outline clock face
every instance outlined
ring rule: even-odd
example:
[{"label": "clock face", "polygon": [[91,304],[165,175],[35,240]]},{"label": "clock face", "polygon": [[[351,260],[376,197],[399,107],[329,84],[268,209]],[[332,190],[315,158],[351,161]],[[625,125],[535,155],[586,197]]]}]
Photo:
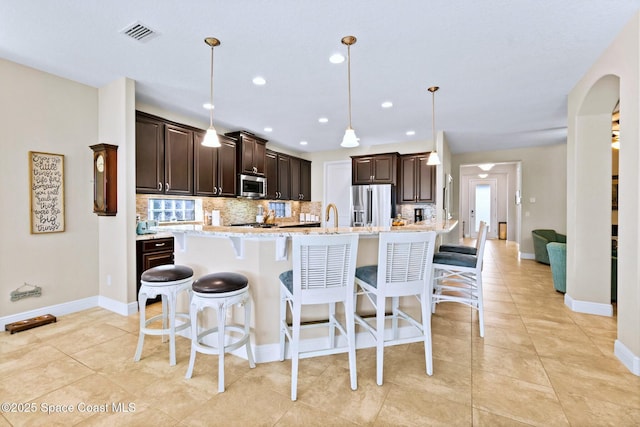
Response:
[{"label": "clock face", "polygon": [[104,156],[101,154],[97,156],[96,163],[96,167],[97,171],[101,173],[104,172]]}]

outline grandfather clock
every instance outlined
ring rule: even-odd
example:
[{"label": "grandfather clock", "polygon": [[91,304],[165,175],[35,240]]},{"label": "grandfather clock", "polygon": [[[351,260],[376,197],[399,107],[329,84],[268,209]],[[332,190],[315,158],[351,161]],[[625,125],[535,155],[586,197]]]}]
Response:
[{"label": "grandfather clock", "polygon": [[98,144],[89,147],[94,151],[93,158],[94,192],[93,205],[93,212],[101,216],[115,216],[117,213],[117,152],[118,146],[107,144]]}]

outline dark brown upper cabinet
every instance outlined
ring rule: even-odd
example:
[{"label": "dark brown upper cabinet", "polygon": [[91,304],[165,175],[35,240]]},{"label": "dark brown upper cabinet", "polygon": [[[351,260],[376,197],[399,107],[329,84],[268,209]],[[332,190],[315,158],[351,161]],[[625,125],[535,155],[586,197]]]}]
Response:
[{"label": "dark brown upper cabinet", "polygon": [[136,116],[136,193],[163,194],[164,190],[164,121],[138,113]]},{"label": "dark brown upper cabinet", "polygon": [[278,153],[270,150],[266,150],[265,165],[265,175],[267,179],[267,199],[275,199],[290,200],[291,184],[290,159],[288,155]]},{"label": "dark brown upper cabinet", "polygon": [[427,161],[430,153],[420,153],[418,154],[404,155],[400,156],[400,180],[397,195],[398,203],[435,203],[435,180],[436,166],[427,165]]},{"label": "dark brown upper cabinet", "polygon": [[206,147],[201,145],[205,135],[204,131],[194,132],[194,194],[202,196],[224,196],[231,197],[235,196],[237,183],[236,174],[236,141],[230,137],[219,135],[221,146],[216,148],[210,147]]},{"label": "dark brown upper cabinet", "polygon": [[311,162],[302,158],[291,157],[290,161],[291,179],[291,200],[307,201],[311,201]]},{"label": "dark brown upper cabinet", "polygon": [[167,124],[165,127],[165,178],[164,193],[176,195],[189,195],[193,194],[194,188],[193,181],[193,131],[183,127]]},{"label": "dark brown upper cabinet", "polygon": [[258,174],[265,175],[265,166],[266,140],[260,138],[249,132],[243,131],[237,131],[224,134],[237,140],[238,152],[238,173]]},{"label": "dark brown upper cabinet", "polygon": [[397,169],[398,153],[387,153],[381,154],[362,156],[352,156],[352,185],[379,184],[396,184],[397,180]]},{"label": "dark brown upper cabinet", "polygon": [[193,195],[193,129],[166,122],[159,118],[138,112],[136,116],[136,193],[184,195]]}]

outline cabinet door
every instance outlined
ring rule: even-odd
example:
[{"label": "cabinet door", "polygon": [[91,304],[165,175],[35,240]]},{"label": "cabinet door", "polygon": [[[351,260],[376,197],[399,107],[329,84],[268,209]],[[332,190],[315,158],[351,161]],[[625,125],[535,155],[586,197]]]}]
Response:
[{"label": "cabinet door", "polygon": [[161,194],[164,190],[164,126],[162,122],[157,120],[137,115],[136,120],[136,193]]},{"label": "cabinet door", "polygon": [[265,172],[265,159],[266,147],[265,143],[256,140],[255,143],[254,148],[253,163],[256,168],[257,173],[264,174]]},{"label": "cabinet door", "polygon": [[278,157],[277,153],[269,150],[267,150],[265,156],[265,176],[267,180],[267,188],[266,197],[269,199],[276,199],[278,191]]},{"label": "cabinet door", "polygon": [[431,203],[435,202],[435,177],[436,167],[432,165],[427,165],[428,156],[421,156],[416,158],[416,175],[417,193],[416,191],[417,202],[427,202]]},{"label": "cabinet door", "polygon": [[290,160],[291,191],[290,196],[290,200],[299,200],[302,193],[301,183],[299,178],[300,176],[301,159],[292,157]]},{"label": "cabinet door", "polygon": [[412,156],[402,156],[400,161],[401,173],[398,195],[398,202],[403,203],[416,202],[415,169],[416,157]]},{"label": "cabinet door", "polygon": [[291,175],[291,158],[287,156],[278,155],[278,199],[288,200],[295,199],[295,194],[292,198],[291,187],[292,183],[294,180]]},{"label": "cabinet door", "polygon": [[394,155],[381,155],[379,156],[373,156],[372,160],[373,162],[373,182],[377,183],[394,184],[396,183],[396,167],[397,157]]},{"label": "cabinet door", "polygon": [[193,134],[191,130],[176,126],[167,124],[165,127],[165,194],[189,195],[193,194]]},{"label": "cabinet door", "polygon": [[416,171],[416,184],[418,188],[416,194],[417,201],[423,203],[435,203],[436,199],[435,184],[436,186],[436,167],[426,164],[430,156],[421,156],[417,158]]},{"label": "cabinet door", "polygon": [[218,196],[235,196],[236,194],[237,179],[236,168],[236,143],[234,140],[220,136],[221,147],[217,148],[218,152],[218,163],[217,167],[218,175]]},{"label": "cabinet door", "polygon": [[352,164],[352,183],[355,185],[367,184],[371,183],[374,174],[373,171],[373,161],[371,157],[365,157],[353,159]]},{"label": "cabinet door", "polygon": [[301,160],[300,174],[301,190],[302,195],[301,200],[307,201],[311,201],[311,161]]},{"label": "cabinet door", "polygon": [[254,168],[254,153],[256,142],[253,138],[242,136],[241,143],[242,150],[241,159],[241,172],[246,173],[254,173],[253,166]]},{"label": "cabinet door", "polygon": [[217,195],[217,169],[219,148],[206,147],[201,145],[205,135],[205,132],[194,132],[194,191],[196,195],[207,196],[212,196]]}]

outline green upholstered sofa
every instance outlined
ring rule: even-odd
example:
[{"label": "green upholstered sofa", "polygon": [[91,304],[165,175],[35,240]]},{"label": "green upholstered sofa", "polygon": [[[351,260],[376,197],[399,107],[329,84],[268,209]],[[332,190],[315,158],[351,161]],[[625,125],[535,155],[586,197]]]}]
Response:
[{"label": "green upholstered sofa", "polygon": [[[566,293],[566,243],[552,242],[547,244],[546,248],[548,252],[554,285],[555,290],[562,293]],[[611,301],[617,301],[617,250],[613,248],[611,260]]]},{"label": "green upholstered sofa", "polygon": [[535,261],[549,265],[550,263],[547,251],[547,243],[553,242],[566,243],[566,235],[558,233],[554,230],[550,229],[537,229],[532,231],[532,235],[534,247]]}]

